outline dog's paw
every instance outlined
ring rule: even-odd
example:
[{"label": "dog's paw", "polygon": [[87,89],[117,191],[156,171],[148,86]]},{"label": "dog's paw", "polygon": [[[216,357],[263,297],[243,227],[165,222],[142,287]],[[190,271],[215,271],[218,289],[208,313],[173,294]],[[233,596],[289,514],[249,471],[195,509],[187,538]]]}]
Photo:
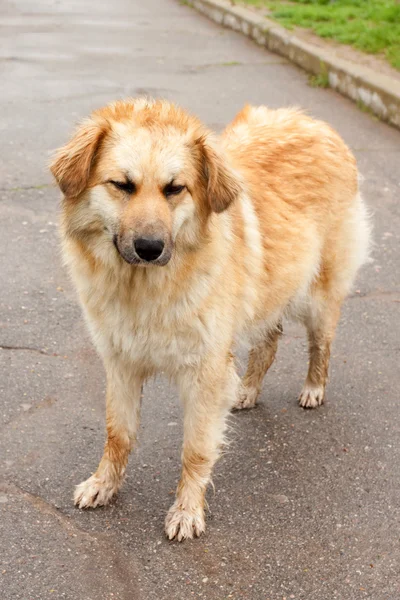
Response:
[{"label": "dog's paw", "polygon": [[77,486],[76,487],[74,495],[74,504],[80,508],[97,508],[95,507],[108,504],[118,490],[118,486],[114,483],[110,483],[101,479],[95,475],[94,475]]},{"label": "dog's paw", "polygon": [[304,408],[315,408],[323,404],[324,400],[324,386],[313,386],[309,384],[305,384],[305,385],[299,398],[299,405]]},{"label": "dog's paw", "polygon": [[176,501],[170,509],[166,517],[165,524],[165,533],[170,540],[177,539],[179,542],[185,539],[190,539],[194,537],[199,537],[205,530],[205,523],[204,510],[201,506],[193,510],[186,510]]},{"label": "dog's paw", "polygon": [[237,399],[232,408],[235,410],[250,409],[255,407],[256,405],[259,392],[257,388],[253,387],[241,386],[238,391]]}]

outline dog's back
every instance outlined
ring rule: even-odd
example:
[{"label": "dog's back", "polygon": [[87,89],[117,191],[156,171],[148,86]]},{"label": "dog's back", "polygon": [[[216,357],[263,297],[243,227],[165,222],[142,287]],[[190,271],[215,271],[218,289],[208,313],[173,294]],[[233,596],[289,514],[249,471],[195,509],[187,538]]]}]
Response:
[{"label": "dog's back", "polygon": [[310,118],[297,109],[271,110],[265,107],[246,106],[226,129],[222,138],[227,153],[234,166],[242,175],[260,222],[267,261],[270,246],[276,259],[282,245],[282,254],[290,258],[289,248],[296,238],[296,253],[309,250],[314,260],[319,254],[319,261],[315,266],[320,276],[321,284],[336,273],[340,281],[335,281],[335,289],[340,297],[347,294],[356,273],[368,256],[370,228],[365,207],[358,190],[358,173],[354,156],[339,135],[325,123]]}]

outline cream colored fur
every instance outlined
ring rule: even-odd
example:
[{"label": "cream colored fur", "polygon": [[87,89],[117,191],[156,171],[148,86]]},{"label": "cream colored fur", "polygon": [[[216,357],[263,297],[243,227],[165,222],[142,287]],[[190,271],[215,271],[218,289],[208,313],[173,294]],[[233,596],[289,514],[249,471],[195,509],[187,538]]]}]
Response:
[{"label": "cream colored fur", "polygon": [[[296,111],[246,107],[218,140],[196,119],[168,102],[138,100],[116,103],[94,113],[56,156],[51,168],[65,196],[63,207],[63,254],[74,281],[95,346],[103,360],[107,375],[107,439],[104,455],[95,474],[76,488],[75,503],[82,508],[106,504],[120,487],[139,426],[141,388],[145,379],[161,371],[177,383],[184,407],[184,434],[181,477],[175,502],[166,517],[166,536],[180,540],[204,532],[204,493],[224,440],[226,416],[231,408],[250,408],[256,403],[265,373],[274,359],[284,315],[293,317],[306,324],[310,345],[310,367],[299,404],[311,408],[323,403],[329,360],[329,352],[342,302],[368,252],[369,228],[365,207],[358,192],[356,161],[337,134],[326,125]],[[158,236],[166,242],[159,264],[144,263],[133,251],[137,237],[145,235]],[[247,335],[253,341],[248,370],[241,384],[236,373],[232,356],[235,341]],[[132,192],[121,192],[114,182],[135,184]],[[167,190],[171,182],[178,191],[168,197]]]}]

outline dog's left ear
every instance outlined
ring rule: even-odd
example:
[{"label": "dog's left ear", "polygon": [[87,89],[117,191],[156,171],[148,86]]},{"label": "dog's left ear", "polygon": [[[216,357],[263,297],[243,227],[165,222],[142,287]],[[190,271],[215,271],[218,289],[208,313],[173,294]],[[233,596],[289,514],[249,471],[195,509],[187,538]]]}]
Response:
[{"label": "dog's left ear", "polygon": [[220,213],[227,209],[234,200],[238,197],[242,190],[241,184],[238,178],[230,167],[226,162],[222,153],[212,141],[209,136],[202,136],[196,140],[196,145],[199,149],[201,154],[201,165],[202,179],[205,186],[205,192],[209,206],[213,212]]}]

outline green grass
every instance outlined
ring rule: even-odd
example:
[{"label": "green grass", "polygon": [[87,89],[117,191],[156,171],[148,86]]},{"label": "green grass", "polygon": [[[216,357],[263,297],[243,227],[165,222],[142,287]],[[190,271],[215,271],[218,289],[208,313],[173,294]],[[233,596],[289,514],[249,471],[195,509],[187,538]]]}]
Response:
[{"label": "green grass", "polygon": [[327,69],[322,69],[321,73],[317,75],[310,75],[308,80],[309,84],[312,87],[327,88],[329,87],[329,76],[326,70]]},{"label": "green grass", "polygon": [[359,109],[366,113],[370,114],[373,118],[377,120],[378,119],[377,115],[375,115],[371,108],[365,104],[361,99],[357,100],[357,105]]},{"label": "green grass", "polygon": [[311,30],[321,37],[335,40],[341,43],[348,44],[364,52],[383,55],[392,66],[400,70],[400,0],[301,0],[281,1],[259,0],[239,0],[243,3],[268,8],[271,12],[271,17],[278,21],[287,28],[292,28],[296,26]]}]

